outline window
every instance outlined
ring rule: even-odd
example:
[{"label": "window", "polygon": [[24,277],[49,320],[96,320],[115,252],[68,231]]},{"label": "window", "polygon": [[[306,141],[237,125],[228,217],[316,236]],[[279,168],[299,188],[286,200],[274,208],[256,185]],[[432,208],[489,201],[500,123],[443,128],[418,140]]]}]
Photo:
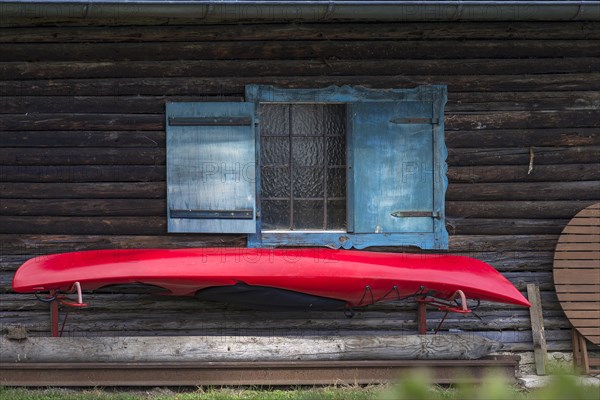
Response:
[{"label": "window", "polygon": [[247,233],[249,247],[289,245],[361,248],[372,246],[416,246],[426,249],[445,249],[449,244],[444,222],[444,197],[446,185],[446,150],[443,138],[443,109],[446,99],[446,86],[424,86],[413,89],[380,90],[345,86],[320,89],[283,89],[270,86],[248,85],[246,89],[246,103],[167,103],[167,193],[169,232]]},{"label": "window", "polygon": [[346,129],[345,106],[340,104],[331,105],[319,104],[261,104],[260,123],[260,189],[263,230],[346,230],[346,155],[345,133]]}]

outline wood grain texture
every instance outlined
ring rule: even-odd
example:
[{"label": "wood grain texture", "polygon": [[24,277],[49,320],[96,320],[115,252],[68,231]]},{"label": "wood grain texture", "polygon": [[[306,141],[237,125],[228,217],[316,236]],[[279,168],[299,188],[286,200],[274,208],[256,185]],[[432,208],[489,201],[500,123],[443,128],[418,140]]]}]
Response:
[{"label": "wood grain texture", "polygon": [[166,61],[170,60],[253,59],[317,59],[328,58],[335,55],[343,59],[376,59],[411,58],[415,59],[478,58],[544,58],[555,57],[557,53],[563,56],[594,57],[600,56],[600,50],[594,40],[536,40],[510,41],[480,40],[458,41],[453,40],[403,41],[385,40],[373,41],[368,47],[362,46],[360,42],[343,40],[329,41],[260,41],[182,42],[159,43],[153,42],[141,43],[71,43],[67,45],[50,43],[0,43],[0,61],[75,61],[79,60],[102,61],[144,61],[151,53],[153,60]]},{"label": "wood grain texture", "polygon": [[37,165],[51,166],[56,165],[60,166],[69,165],[115,165],[119,164],[124,165],[165,165],[165,148],[146,148],[148,147],[134,148],[129,147],[121,148],[103,148],[87,147],[83,148],[75,147],[48,148],[44,147],[38,148],[15,148],[5,147],[0,150],[0,163],[10,165],[24,165],[28,166]]},{"label": "wood grain texture", "polygon": [[[514,129],[481,129],[483,125],[478,129],[451,131],[446,131],[446,144],[452,148],[495,148],[518,147],[561,147],[595,145],[600,144],[600,134],[596,128],[586,128],[569,126],[565,123],[566,127],[554,127],[542,129],[532,128],[524,129],[526,125],[521,125]],[[520,93],[545,109],[557,110],[559,108],[527,96],[531,93]],[[476,112],[469,113],[464,111],[460,118],[472,117],[473,121],[477,120],[478,116]],[[480,111],[486,107],[486,102],[475,105]],[[600,106],[598,102],[592,109],[596,109]],[[483,116],[487,117],[491,114],[486,112]],[[523,107],[533,107],[529,103]],[[568,105],[570,100],[565,100]]]},{"label": "wood grain texture", "polygon": [[533,168],[535,171],[535,166],[541,164],[558,164],[589,163],[596,163],[600,154],[600,146],[593,146],[547,147],[539,147],[528,147],[500,148],[457,148],[449,149],[448,163],[451,165],[461,166],[476,165],[528,165],[530,158],[530,151],[534,152],[534,161]]},{"label": "wood grain texture", "polygon": [[450,92],[455,91],[463,92],[508,91],[524,92],[533,91],[583,91],[600,90],[599,73],[574,73],[570,74],[505,75],[483,75],[475,79],[470,75],[429,75],[407,76],[400,75],[379,77],[359,75],[345,76],[279,77],[274,76],[262,77],[222,77],[218,79],[201,77],[171,78],[118,78],[41,80],[19,81],[0,81],[0,89],[5,96],[33,95],[38,96],[66,95],[73,96],[112,96],[116,95],[173,96],[240,96],[243,92],[246,84],[269,84],[290,88],[323,87],[334,85],[358,85],[379,88],[413,88],[418,85],[447,84]]},{"label": "wood grain texture", "polygon": [[[67,336],[105,336],[107,332],[146,332],[151,335],[155,331],[173,331],[192,332],[198,336],[227,334],[225,332],[237,332],[237,335],[298,335],[301,331],[308,335],[326,335],[335,332],[349,332],[371,331],[416,333],[418,329],[414,310],[409,312],[365,310],[350,320],[342,312],[281,314],[270,313],[269,318],[264,318],[264,313],[249,313],[245,311],[208,312],[199,307],[186,313],[184,310],[164,310],[142,313],[137,309],[123,310],[115,307],[104,311],[82,310],[70,311]],[[444,322],[444,329],[460,330],[465,331],[531,330],[529,310],[515,309],[483,313],[482,320],[460,316],[449,315]],[[36,312],[8,311],[3,313],[3,324],[8,325],[22,324],[29,332],[47,332],[49,325],[48,310]],[[570,324],[562,311],[548,311],[544,318],[544,323],[548,330],[569,329]],[[444,313],[428,313],[427,330],[436,329]],[[180,318],[183,313],[187,318]]]},{"label": "wood grain texture", "polygon": [[[451,183],[477,183],[500,182],[550,182],[600,180],[600,164],[596,163],[584,164],[563,164],[535,165],[532,171],[529,173],[528,166],[524,163],[520,165],[486,165],[456,166],[450,165],[447,174],[448,178]],[[569,215],[574,215],[575,211]]]},{"label": "wood grain texture", "polygon": [[[24,113],[30,110],[45,114],[71,112],[75,113],[132,114],[163,114],[165,101],[244,101],[242,96],[165,96],[161,95],[151,96],[116,96],[112,95],[102,96],[39,96],[19,95],[19,96],[2,96],[0,114],[15,114]],[[469,92],[451,91],[445,110],[451,113],[476,113],[484,111],[587,110],[596,110],[600,103],[600,92],[583,90],[577,91],[509,92]],[[512,142],[523,143],[526,139],[539,146],[572,143],[586,144],[590,140],[589,135],[598,132],[592,129],[561,127],[563,128],[531,129],[524,138],[518,133],[522,129],[500,131],[486,135],[479,130],[467,132],[463,135],[477,135],[482,140],[486,139],[506,146]],[[475,144],[457,132],[452,132],[448,144],[460,147],[468,147]],[[47,65],[40,65],[38,79],[62,78],[49,73]],[[140,76],[154,74],[167,76],[170,67],[163,72],[157,72],[153,69]],[[38,63],[25,63],[23,68],[27,71],[35,70]],[[389,72],[390,68],[386,61],[379,61],[375,64]],[[100,67],[98,73],[90,74],[89,78],[98,78],[104,76],[99,73],[105,69]],[[269,71],[262,61],[256,61],[262,72]],[[2,69],[14,63],[0,63],[0,77]],[[66,63],[58,68],[62,72],[64,68],[77,63]],[[240,65],[234,61],[229,61],[239,71]],[[334,70],[323,74],[340,75]],[[494,71],[496,61],[488,63]],[[219,68],[219,77],[224,76],[223,70]],[[355,62],[356,67],[367,61]],[[118,78],[125,77],[120,69]],[[327,65],[319,61],[314,61],[318,65]],[[559,135],[550,133],[557,131],[563,131]],[[14,78],[5,77],[6,80],[19,80]],[[163,63],[158,63],[154,68],[159,68]],[[289,71],[285,70],[283,75],[290,75]],[[478,70],[472,73],[480,72],[481,65],[478,65]],[[290,63],[289,67],[296,65],[295,61]],[[26,71],[17,73],[21,77]],[[177,62],[176,66],[187,65]],[[483,141],[479,146],[487,144]],[[552,65],[554,61],[546,63]]]},{"label": "wood grain texture", "polygon": [[[187,361],[257,361],[346,360],[417,359],[477,359],[501,349],[501,344],[483,337],[472,335],[403,335],[382,337],[363,336],[298,338],[294,337],[219,336],[189,337],[177,337],[63,338],[59,341],[48,338],[29,338],[24,341],[11,341],[4,338],[0,339],[0,358],[4,362],[69,362],[86,361],[92,353],[96,362],[108,361],[113,362],[148,362]],[[80,348],[85,348],[86,352],[81,352]]]},{"label": "wood grain texture", "polygon": [[600,344],[600,294],[600,216],[598,212],[600,208],[600,203],[596,203],[578,212],[564,228],[558,241],[555,253],[553,275],[559,300],[567,317],[578,332],[596,345]]},{"label": "wood grain texture", "polygon": [[[103,27],[87,26],[80,21],[78,26],[52,26],[22,27],[18,29],[3,28],[0,32],[0,41],[4,43],[35,43],[140,42],[260,40],[368,40],[373,38],[374,25],[370,23],[355,23],[337,24],[323,23],[269,24],[268,29],[260,24],[237,24],[224,26],[220,25],[198,25],[195,20],[187,21],[190,25],[185,25],[186,19],[179,22],[148,27],[148,21],[143,21],[137,26],[132,26],[136,21],[125,21],[130,26],[112,26],[110,30]],[[558,22],[504,22],[463,22],[459,24],[444,22],[423,22],[383,23],[377,23],[377,37],[381,39],[410,40],[430,39],[435,40],[471,40],[494,39],[510,40],[529,39],[600,39],[600,25],[596,22],[583,22],[577,21],[566,24]],[[93,25],[92,21],[85,21]]]},{"label": "wood grain texture", "polygon": [[547,347],[543,317],[543,311],[539,287],[533,284],[528,284],[527,289],[528,299],[531,303],[530,312],[531,324],[536,372],[539,375],[546,375],[547,351]]},{"label": "wood grain texture", "polygon": [[161,164],[157,165],[0,165],[0,182],[5,182],[22,183],[26,182],[53,183],[62,182],[66,183],[93,182],[164,182],[166,175],[165,165]]},{"label": "wood grain texture", "polygon": [[143,217],[160,217],[166,221],[166,201],[162,199],[92,199],[86,198],[84,199],[2,199],[0,206],[0,215],[9,216],[38,216],[42,217],[59,216],[73,217],[77,216],[88,217],[101,217],[105,218],[138,216]]},{"label": "wood grain texture", "polygon": [[54,216],[3,216],[0,228],[0,233],[21,234],[76,234],[110,235],[114,234],[129,235],[159,235],[167,233],[167,220],[164,215],[156,217],[134,217],[126,216],[110,217],[104,215],[96,217]]},{"label": "wood grain texture", "polygon": [[489,200],[525,201],[544,200],[597,200],[600,195],[598,189],[600,181],[583,181],[579,182],[540,182],[490,183],[470,184],[454,183],[449,185],[446,195],[446,200],[460,201]]},{"label": "wood grain texture", "polygon": [[[168,101],[242,101],[245,84],[254,83],[303,88],[345,84],[384,88],[414,87],[420,84],[448,84],[449,97],[446,109],[446,143],[451,151],[448,175],[450,186],[445,208],[457,234],[450,236],[450,252],[477,258],[492,264],[522,291],[528,283],[540,285],[549,350],[570,350],[570,334],[552,282],[553,251],[569,245],[571,255],[555,264],[568,269],[576,257],[580,271],[594,268],[596,261],[580,254],[595,250],[591,234],[577,234],[556,245],[559,231],[578,210],[600,200],[597,188],[600,180],[598,114],[600,103],[599,55],[600,23],[432,23],[372,24],[354,23],[207,25],[181,21],[181,25],[132,26],[150,21],[124,21],[121,27],[81,26],[83,22],[38,20],[39,27],[0,30],[4,61],[0,63],[0,122],[4,130],[0,136],[0,225],[6,233],[0,235],[0,279],[2,324],[24,324],[36,334],[44,335],[48,327],[47,309],[30,297],[7,293],[14,270],[31,256],[85,249],[220,246],[246,246],[245,235],[167,235],[159,232],[165,213],[164,105]],[[326,313],[312,323],[309,318],[241,313],[184,301],[117,295],[94,297],[94,308],[66,325],[70,334],[145,335],[233,334],[275,332],[345,335],[360,332],[375,337],[417,329],[410,305],[383,305],[364,311],[356,322]],[[451,318],[448,327],[465,330],[504,342],[507,350],[533,350],[528,312],[504,305],[482,304],[483,320]],[[561,303],[586,318],[595,310],[581,301],[587,294],[561,291]],[[529,148],[534,146],[534,169],[528,174]],[[435,328],[442,314],[434,313],[429,328]],[[418,251],[414,248],[379,248],[390,251]]]},{"label": "wood grain texture", "polygon": [[493,201],[446,201],[446,213],[448,217],[477,218],[492,218],[496,217],[509,218],[526,218],[533,219],[538,218],[542,219],[545,218],[566,219],[571,217],[583,208],[595,203],[595,200],[581,201],[576,200],[572,201],[566,200],[547,201],[543,200],[537,201],[516,201],[497,200]]},{"label": "wood grain texture", "polygon": [[[351,75],[378,76],[390,75],[391,70],[397,74],[408,75],[442,74],[449,75],[522,74],[580,73],[597,71],[600,67],[600,59],[593,57],[573,57],[569,58],[551,58],[542,64],[536,59],[490,59],[482,58],[462,59],[424,60],[416,59],[354,60],[332,59],[325,62],[318,60],[189,60],[184,63],[177,61],[49,61],[0,63],[0,78],[7,80],[30,80],[47,78],[60,79],[164,77],[233,76],[255,77],[260,76],[347,76]],[[581,100],[597,97],[592,94],[583,94]],[[560,108],[574,108],[579,104],[564,105]],[[521,96],[522,101],[528,101]],[[545,101],[551,102],[552,98]]]},{"label": "wood grain texture", "polygon": [[[69,131],[59,130],[51,130],[48,125],[43,129],[38,131],[27,128],[15,131],[5,131],[0,139],[1,147],[46,148],[83,147],[106,148],[120,148],[124,147],[145,148],[165,148],[165,130],[147,130],[143,131],[135,130],[124,131],[107,129],[113,124],[105,124],[106,130],[92,130],[86,123],[83,128]],[[69,114],[58,114],[58,118],[71,124],[76,124],[75,119],[71,122]],[[87,115],[91,119],[104,117],[100,116]],[[61,113],[68,113],[68,109],[63,109]]]},{"label": "wood grain texture", "polygon": [[0,237],[2,245],[3,255],[18,254],[41,255],[72,251],[129,248],[162,248],[211,247],[245,247],[246,241],[243,235],[178,235],[176,240],[171,236],[129,235],[36,235],[14,234],[1,234]]},{"label": "wood grain texture", "polygon": [[134,198],[165,199],[166,186],[164,182],[110,182],[94,183],[86,182],[84,183],[0,183],[0,193],[2,193],[2,198],[18,198],[16,199],[28,198],[32,199],[39,198],[83,199],[100,198]]}]

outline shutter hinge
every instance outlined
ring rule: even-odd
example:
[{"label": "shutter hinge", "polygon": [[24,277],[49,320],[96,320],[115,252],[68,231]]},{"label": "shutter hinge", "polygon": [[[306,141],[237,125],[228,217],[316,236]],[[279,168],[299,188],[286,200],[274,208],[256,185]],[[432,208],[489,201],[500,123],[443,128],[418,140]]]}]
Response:
[{"label": "shutter hinge", "polygon": [[253,219],[253,210],[175,210],[171,209],[169,214],[171,218],[196,219]]},{"label": "shutter hinge", "polygon": [[439,118],[394,118],[389,121],[394,124],[439,124],[440,120]]},{"label": "shutter hinge", "polygon": [[245,126],[252,125],[252,118],[248,116],[241,116],[237,117],[169,117],[168,120],[169,126]]},{"label": "shutter hinge", "polygon": [[437,219],[441,219],[441,213],[438,211],[428,212],[430,211],[395,211],[391,213],[391,216],[396,218],[413,217],[428,217]]}]

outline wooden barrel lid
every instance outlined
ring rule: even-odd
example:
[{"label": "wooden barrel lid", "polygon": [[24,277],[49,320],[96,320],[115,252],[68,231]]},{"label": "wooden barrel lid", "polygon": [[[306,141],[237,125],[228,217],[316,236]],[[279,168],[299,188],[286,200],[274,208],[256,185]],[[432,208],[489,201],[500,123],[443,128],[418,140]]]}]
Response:
[{"label": "wooden barrel lid", "polygon": [[559,301],[567,317],[579,333],[596,345],[600,345],[600,202],[582,210],[566,225],[558,241],[554,257],[554,266],[553,271],[555,287]]}]

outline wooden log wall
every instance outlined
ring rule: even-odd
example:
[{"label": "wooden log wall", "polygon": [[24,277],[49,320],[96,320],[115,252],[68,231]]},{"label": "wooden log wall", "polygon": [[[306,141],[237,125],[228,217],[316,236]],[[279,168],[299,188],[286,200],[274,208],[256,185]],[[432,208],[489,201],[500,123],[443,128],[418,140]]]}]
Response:
[{"label": "wooden log wall", "polygon": [[[451,252],[473,256],[492,264],[524,292],[528,283],[540,285],[549,351],[570,349],[570,328],[553,291],[552,258],[557,238],[567,221],[581,209],[600,200],[600,23],[512,23],[292,24],[205,26],[80,26],[72,22],[66,27],[14,27],[0,29],[0,292],[0,321],[3,328],[20,323],[34,335],[49,334],[48,307],[26,295],[11,293],[11,280],[16,267],[32,256],[75,250],[150,247],[245,246],[243,235],[167,235],[165,209],[165,150],[164,101],[241,100],[245,84],[258,83],[294,88],[349,84],[383,88],[402,88],[425,84],[448,84],[449,97],[445,119],[449,186],[446,199]],[[88,295],[91,308],[72,311],[64,334],[74,336],[107,335],[186,335],[193,334],[286,335],[361,334],[388,335],[417,330],[414,304],[375,305],[348,319],[341,313],[322,312],[303,314],[248,312],[186,300],[121,294]],[[532,350],[529,310],[483,303],[476,317],[449,316],[445,329],[471,331],[503,342],[508,350]],[[442,314],[432,313],[429,328],[435,328]]]}]

